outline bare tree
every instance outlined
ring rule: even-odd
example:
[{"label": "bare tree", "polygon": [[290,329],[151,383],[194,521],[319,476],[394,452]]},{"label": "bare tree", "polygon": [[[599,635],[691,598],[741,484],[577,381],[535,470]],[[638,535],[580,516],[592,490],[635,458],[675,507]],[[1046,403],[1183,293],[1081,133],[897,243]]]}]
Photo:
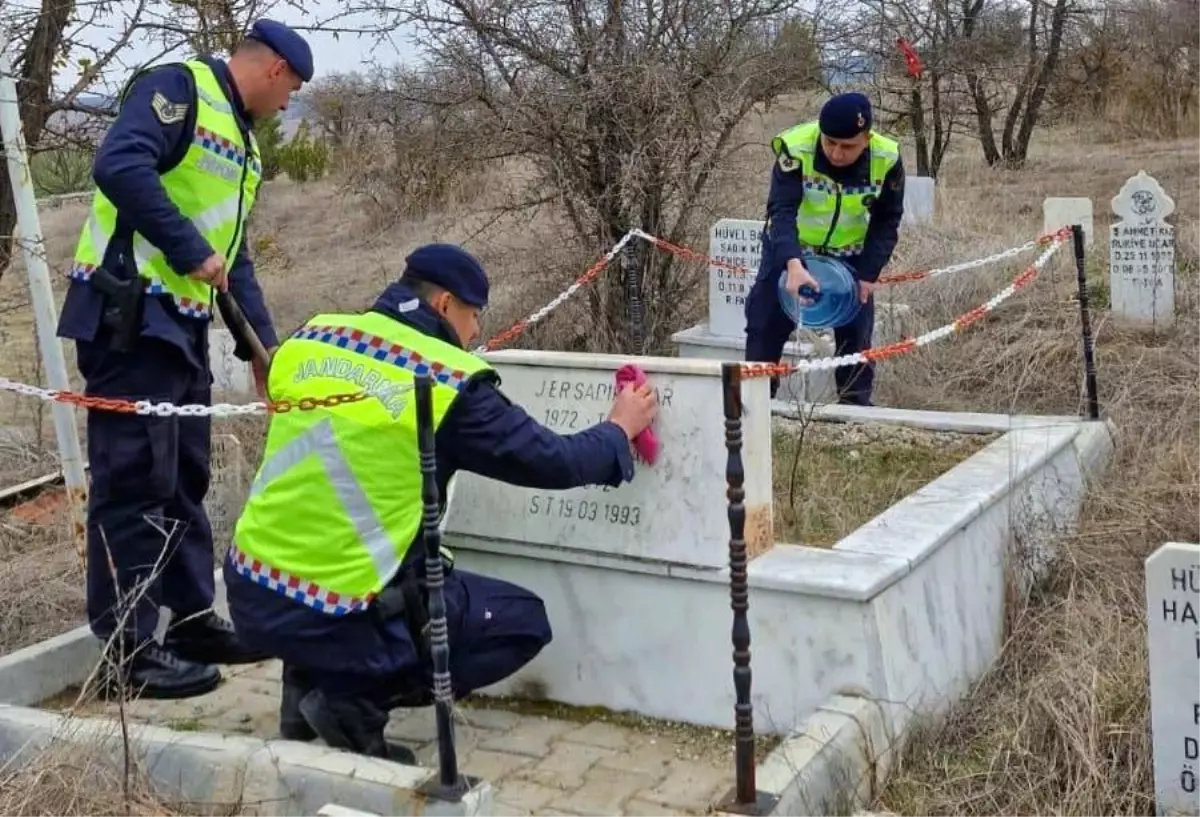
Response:
[{"label": "bare tree", "polygon": [[[591,250],[606,247],[635,227],[677,242],[689,233],[700,203],[722,161],[737,147],[736,130],[753,108],[815,77],[815,53],[792,32],[781,38],[776,23],[798,0],[695,0],[620,2],[517,0],[413,0],[408,5],[377,5],[379,12],[410,21],[422,31],[430,71],[438,80],[426,84],[422,106],[460,110],[467,130],[453,144],[473,158],[493,163],[516,162],[528,169],[529,186],[521,201],[555,205],[564,215],[577,243]],[[632,251],[625,259],[626,281],[607,276],[605,288],[591,291],[594,309],[605,316],[606,342],[641,348],[664,338],[676,322],[686,283],[669,255]],[[647,333],[639,338],[638,305],[644,303]],[[459,154],[447,147],[449,161]]]},{"label": "bare tree", "polygon": [[[991,166],[1022,167],[1048,90],[1058,67],[1071,6],[1069,0],[1053,0],[1052,5],[1039,0],[1028,0],[1027,12],[1019,6],[991,5],[989,0],[960,0],[963,38],[972,46],[964,56],[964,76],[975,103],[978,133],[985,160]],[[980,68],[981,63],[995,67],[1011,66],[1020,75],[1014,80],[1010,72],[996,71],[1003,78],[1002,87],[996,88]],[[999,144],[995,134],[995,117],[999,109],[1006,109]],[[1013,35],[1023,28],[1025,36],[1023,43]],[[1005,101],[996,106],[994,92]]]},{"label": "bare tree", "polygon": [[[25,140],[32,153],[78,145],[93,145],[114,111],[111,105],[90,104],[85,92],[104,90],[102,97],[112,98],[129,73],[119,58],[133,42],[155,42],[161,50],[151,61],[181,49],[188,54],[225,54],[239,41],[253,20],[286,5],[301,9],[300,0],[128,0],[116,4],[99,0],[43,0],[30,6],[11,6],[7,0],[0,0],[0,11],[9,41],[9,52],[16,73],[18,104]],[[11,239],[16,220],[12,187],[7,173],[0,173],[0,275],[13,257]],[[356,26],[340,24],[350,13],[343,9],[329,18],[297,28],[382,36],[391,29],[386,25]],[[68,59],[74,59],[79,72],[75,82],[64,90],[55,87],[55,80],[67,65]],[[108,43],[98,47],[88,36],[102,27],[114,31]]]}]

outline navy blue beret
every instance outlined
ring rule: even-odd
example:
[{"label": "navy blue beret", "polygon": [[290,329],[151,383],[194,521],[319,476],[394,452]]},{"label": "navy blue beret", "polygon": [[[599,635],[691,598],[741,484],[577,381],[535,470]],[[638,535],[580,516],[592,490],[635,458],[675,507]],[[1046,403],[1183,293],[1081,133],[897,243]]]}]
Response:
[{"label": "navy blue beret", "polygon": [[435,243],[419,247],[406,257],[406,274],[435,285],[449,292],[469,306],[483,308],[488,302],[489,284],[485,271],[477,259],[460,247],[451,244]]},{"label": "navy blue beret", "polygon": [[298,33],[283,23],[267,19],[259,19],[253,26],[247,38],[259,41],[268,46],[287,62],[294,72],[305,82],[311,81],[314,69],[312,53],[309,45]]},{"label": "navy blue beret", "polygon": [[821,109],[818,126],[823,134],[834,139],[850,139],[870,128],[872,123],[872,111],[869,99],[861,93],[844,93],[830,98]]}]

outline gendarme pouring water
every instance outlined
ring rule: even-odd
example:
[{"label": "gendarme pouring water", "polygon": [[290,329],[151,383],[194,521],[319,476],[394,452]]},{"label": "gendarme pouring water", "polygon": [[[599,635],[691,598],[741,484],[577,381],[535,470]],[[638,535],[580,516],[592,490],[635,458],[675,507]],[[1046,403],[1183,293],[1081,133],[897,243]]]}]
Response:
[{"label": "gendarme pouring water", "polygon": [[806,253],[801,260],[810,275],[817,281],[818,289],[805,285],[800,287],[799,297],[792,295],[786,288],[788,273],[786,269],[780,274],[777,283],[781,307],[787,316],[800,328],[815,330],[836,328],[847,325],[855,319],[861,307],[857,282],[849,266],[836,258]]}]

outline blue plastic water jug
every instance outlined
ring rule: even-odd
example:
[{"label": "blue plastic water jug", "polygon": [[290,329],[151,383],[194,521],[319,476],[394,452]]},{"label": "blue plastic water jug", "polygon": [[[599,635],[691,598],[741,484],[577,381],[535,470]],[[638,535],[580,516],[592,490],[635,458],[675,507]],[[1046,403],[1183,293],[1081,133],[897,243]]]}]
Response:
[{"label": "blue plastic water jug", "polygon": [[793,296],[785,289],[787,274],[785,269],[781,274],[777,283],[780,303],[785,313],[798,326],[808,329],[825,329],[842,327],[853,321],[861,308],[857,283],[850,269],[844,262],[829,256],[804,256],[802,260],[809,273],[819,282],[820,290],[816,292],[808,285],[800,287],[800,296],[811,301],[808,305],[802,304],[799,298]]}]

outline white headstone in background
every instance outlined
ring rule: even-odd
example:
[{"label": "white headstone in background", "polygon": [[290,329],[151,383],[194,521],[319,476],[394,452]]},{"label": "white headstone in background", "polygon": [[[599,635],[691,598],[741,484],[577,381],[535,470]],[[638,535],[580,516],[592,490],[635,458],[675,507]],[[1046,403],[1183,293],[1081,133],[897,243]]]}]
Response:
[{"label": "white headstone in background", "polygon": [[1154,178],[1141,171],[1128,180],[1111,202],[1112,209],[1119,219],[1110,229],[1110,293],[1112,314],[1127,323],[1158,328],[1174,324],[1175,244],[1173,228],[1164,221],[1174,210],[1175,204]]},{"label": "white headstone in background", "polygon": [[935,180],[931,177],[909,176],[905,178],[904,208],[903,223],[910,223],[923,224],[932,223],[934,217],[936,188]]},{"label": "white headstone in background", "polygon": [[720,266],[709,266],[709,330],[711,334],[732,337],[745,337],[745,301],[757,273],[761,257],[761,232],[763,225],[762,220],[734,219],[722,219],[714,224],[710,234],[709,254],[712,259],[742,267],[749,272],[736,272]]},{"label": "white headstone in background", "polygon": [[1043,234],[1047,234],[1079,223],[1083,228],[1086,247],[1091,247],[1094,241],[1094,224],[1093,203],[1091,199],[1086,197],[1047,197],[1043,204]]},{"label": "white headstone in background", "polygon": [[[561,491],[519,487],[465,472],[459,474],[446,526],[448,536],[459,534],[610,555],[715,568],[727,565],[729,532],[725,478],[726,456],[720,362],[710,360],[640,357],[636,360],[658,392],[661,408],[653,427],[661,444],[659,458],[653,466],[637,461],[634,479],[617,487],[584,487]],[[551,430],[563,435],[581,432],[608,417],[615,393],[615,371],[629,360],[622,356],[507,350],[486,355],[503,377],[503,392]],[[743,382],[743,465],[745,473],[746,539],[750,554],[757,555],[773,547],[771,425],[767,378],[756,378]]]},{"label": "white headstone in background", "polygon": [[1200,815],[1200,638],[1200,544],[1166,543],[1147,559],[1145,565],[1152,741],[1156,799],[1160,814]]},{"label": "white headstone in background", "polygon": [[221,546],[231,540],[233,531],[248,495],[252,474],[242,451],[240,440],[233,434],[213,434],[211,447],[210,486],[204,504],[212,528],[214,542]]},{"label": "white headstone in background", "polygon": [[209,362],[213,380],[213,391],[225,391],[235,393],[248,394],[254,392],[254,382],[250,364],[237,358],[234,354],[236,343],[230,330],[211,327],[209,335]]}]

